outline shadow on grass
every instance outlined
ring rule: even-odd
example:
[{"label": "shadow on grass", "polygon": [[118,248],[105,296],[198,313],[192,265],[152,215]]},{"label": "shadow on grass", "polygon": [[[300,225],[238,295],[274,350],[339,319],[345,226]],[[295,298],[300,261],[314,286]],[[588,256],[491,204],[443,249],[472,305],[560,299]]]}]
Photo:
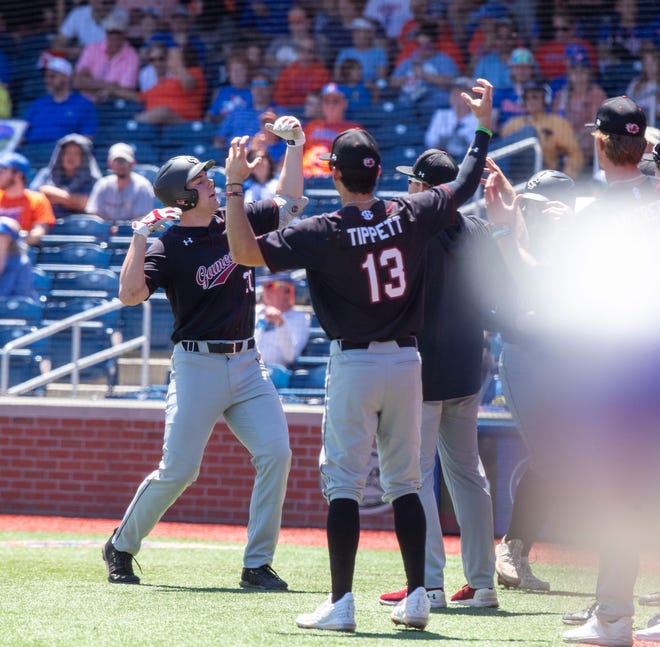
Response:
[{"label": "shadow on grass", "polygon": [[[150,584],[141,583],[139,587],[145,587],[160,591],[167,593],[183,592],[206,593],[221,593],[244,594],[303,594],[307,595],[310,591],[300,591],[288,589],[289,590],[271,590],[249,589],[238,587],[199,587],[180,585],[176,585],[158,584],[154,583]],[[319,590],[319,594],[325,593]]]}]

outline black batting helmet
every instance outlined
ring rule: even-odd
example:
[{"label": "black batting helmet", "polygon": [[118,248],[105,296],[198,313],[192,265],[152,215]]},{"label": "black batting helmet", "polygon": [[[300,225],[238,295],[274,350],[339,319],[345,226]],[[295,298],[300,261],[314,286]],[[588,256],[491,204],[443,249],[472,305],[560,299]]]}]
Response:
[{"label": "black batting helmet", "polygon": [[185,211],[195,207],[199,198],[198,192],[194,189],[190,190],[185,188],[186,184],[203,171],[207,171],[215,165],[215,159],[203,162],[193,156],[176,156],[167,161],[159,170],[153,185],[155,195],[165,206],[177,207]]},{"label": "black batting helmet", "polygon": [[560,171],[547,169],[540,171],[532,176],[528,181],[526,185],[525,190],[522,194],[524,198],[543,202],[548,201],[559,201],[572,207],[575,205],[576,195],[575,182],[571,177]]}]

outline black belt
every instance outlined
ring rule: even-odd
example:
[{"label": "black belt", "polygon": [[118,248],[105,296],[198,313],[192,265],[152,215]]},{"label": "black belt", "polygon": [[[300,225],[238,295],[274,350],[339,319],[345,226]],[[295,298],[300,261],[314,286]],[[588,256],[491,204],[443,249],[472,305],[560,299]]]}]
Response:
[{"label": "black belt", "polygon": [[[202,342],[187,340],[181,341],[183,349],[188,352],[205,352],[221,354],[230,354],[239,352],[246,350],[255,348],[255,341],[253,337],[245,341],[231,342]],[[204,350],[204,346],[208,347],[208,351]]]},{"label": "black belt", "polygon": [[[338,339],[337,342],[342,350],[368,349],[371,342],[354,342]],[[393,340],[397,343],[399,347],[417,347],[417,340],[415,336],[407,336],[409,337],[404,337]],[[378,339],[373,341],[379,341]]]}]

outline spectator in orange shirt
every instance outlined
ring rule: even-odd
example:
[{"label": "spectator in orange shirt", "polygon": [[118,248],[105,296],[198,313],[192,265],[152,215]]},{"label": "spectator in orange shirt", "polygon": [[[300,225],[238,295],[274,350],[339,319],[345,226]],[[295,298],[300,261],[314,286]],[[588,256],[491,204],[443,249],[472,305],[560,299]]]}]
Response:
[{"label": "spectator in orange shirt", "polygon": [[308,92],[320,89],[330,81],[330,71],[318,59],[316,51],[315,41],[311,38],[307,38],[300,41],[297,46],[298,60],[285,67],[276,79],[273,97],[275,102],[282,106],[303,106]]},{"label": "spectator in orange shirt", "polygon": [[304,128],[306,140],[303,162],[303,173],[305,177],[322,176],[331,176],[331,171],[327,162],[319,159],[321,155],[331,152],[333,141],[338,134],[346,130],[361,126],[345,120],[345,115],[348,104],[348,100],[336,83],[329,83],[323,87],[321,94],[323,119],[310,121]]},{"label": "spectator in orange shirt", "polygon": [[137,100],[145,104],[145,110],[135,116],[135,120],[142,123],[169,124],[199,120],[204,117],[204,104],[207,86],[202,67],[199,64],[197,49],[192,44],[187,44],[182,47],[170,47],[167,51],[167,59],[168,75],[160,80],[152,87],[147,90],[136,95]]},{"label": "spectator in orange shirt", "polygon": [[12,152],[3,154],[0,158],[0,216],[12,218],[20,223],[21,230],[28,232],[25,241],[28,245],[39,246],[42,237],[56,221],[49,201],[43,193],[27,189],[26,184],[30,174],[30,163],[22,154]]}]

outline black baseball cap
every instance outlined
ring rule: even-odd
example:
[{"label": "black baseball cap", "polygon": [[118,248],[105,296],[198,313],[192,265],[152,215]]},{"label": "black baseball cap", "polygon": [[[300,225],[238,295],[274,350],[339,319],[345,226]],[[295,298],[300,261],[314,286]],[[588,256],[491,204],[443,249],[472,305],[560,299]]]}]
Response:
[{"label": "black baseball cap", "polygon": [[321,155],[320,159],[329,161],[331,168],[336,167],[343,172],[362,177],[377,177],[380,166],[380,155],[376,141],[365,129],[353,128],[342,132],[334,139],[330,153]]},{"label": "black baseball cap", "polygon": [[458,173],[458,166],[455,161],[447,152],[437,149],[428,149],[418,157],[413,166],[397,166],[396,170],[403,174],[433,186],[449,182],[455,179]]},{"label": "black baseball cap", "polygon": [[522,193],[522,197],[526,199],[541,202],[554,201],[558,201],[568,204],[574,204],[575,200],[575,182],[571,177],[562,172],[555,170],[542,170],[532,176],[526,184],[524,193]]},{"label": "black baseball cap", "polygon": [[630,136],[631,137],[644,137],[647,125],[646,115],[636,102],[625,96],[618,96],[604,101],[599,108],[594,122],[585,125],[596,129],[605,134]]}]

